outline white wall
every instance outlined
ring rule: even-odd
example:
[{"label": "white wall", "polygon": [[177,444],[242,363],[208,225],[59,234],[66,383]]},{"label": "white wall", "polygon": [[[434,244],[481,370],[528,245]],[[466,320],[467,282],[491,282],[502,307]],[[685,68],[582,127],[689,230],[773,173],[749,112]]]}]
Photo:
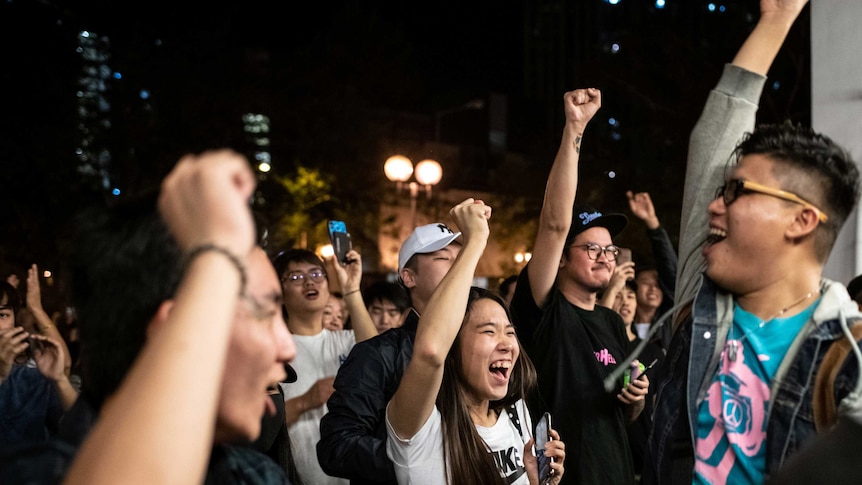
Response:
[{"label": "white wall", "polygon": [[[862,17],[862,0],[818,0],[810,3],[811,13],[812,75],[812,124],[814,129],[827,135],[848,150],[858,165],[862,162],[862,29],[859,22]],[[845,284],[856,275],[862,272],[862,223],[858,209],[849,218],[841,232],[824,271],[824,276]]]}]

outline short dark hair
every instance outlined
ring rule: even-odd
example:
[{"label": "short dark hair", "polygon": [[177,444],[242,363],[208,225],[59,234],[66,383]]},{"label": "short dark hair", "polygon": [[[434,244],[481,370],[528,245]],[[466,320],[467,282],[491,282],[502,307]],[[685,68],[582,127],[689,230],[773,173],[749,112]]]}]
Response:
[{"label": "short dark hair", "polygon": [[313,252],[309,250],[300,248],[292,248],[278,253],[274,259],[273,262],[278,277],[281,278],[291,262],[303,262],[319,266],[326,274],[326,268],[324,262]]},{"label": "short dark hair", "polygon": [[734,152],[737,162],[747,155],[756,154],[767,156],[785,168],[795,169],[791,175],[785,170],[776,169],[774,173],[782,182],[784,190],[790,190],[812,203],[825,212],[829,219],[820,226],[824,229],[815,236],[815,249],[820,260],[825,262],[844,223],[855,207],[860,195],[859,171],[849,154],[840,146],[828,137],[800,124],[795,124],[788,120],[783,123],[760,125],[741,140]]},{"label": "short dark hair", "polygon": [[181,251],[157,212],[157,192],[150,192],[124,200],[113,206],[91,207],[83,210],[76,216],[69,253],[65,260],[69,267],[71,295],[79,315],[82,392],[99,408],[106,397],[115,392],[145,343],[147,327],[163,302],[173,297],[178,287],[181,276]]},{"label": "short dark hair", "polygon": [[0,284],[0,302],[2,302],[5,296],[6,303],[3,305],[8,307],[12,310],[13,314],[17,316],[21,306],[21,298],[16,288],[11,284],[6,281],[2,281]]},{"label": "short dark hair", "polygon": [[376,301],[388,301],[394,305],[401,313],[410,307],[410,300],[406,290],[403,286],[397,283],[385,281],[378,281],[368,286],[363,292],[363,297],[366,308]]}]

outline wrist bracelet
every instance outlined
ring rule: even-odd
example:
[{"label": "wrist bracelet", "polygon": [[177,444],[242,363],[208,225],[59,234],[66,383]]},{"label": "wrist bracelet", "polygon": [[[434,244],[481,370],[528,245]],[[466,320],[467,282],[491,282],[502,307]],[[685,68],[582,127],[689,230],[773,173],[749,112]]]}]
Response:
[{"label": "wrist bracelet", "polygon": [[360,290],[358,289],[356,289],[343,294],[342,296],[345,297],[352,294],[360,292]]},{"label": "wrist bracelet", "polygon": [[202,254],[208,252],[215,252],[224,256],[232,263],[239,273],[240,279],[240,286],[239,295],[241,296],[245,294],[247,278],[245,268],[240,259],[227,248],[209,243],[196,246],[189,250],[184,257],[183,271],[184,273],[193,260]]}]

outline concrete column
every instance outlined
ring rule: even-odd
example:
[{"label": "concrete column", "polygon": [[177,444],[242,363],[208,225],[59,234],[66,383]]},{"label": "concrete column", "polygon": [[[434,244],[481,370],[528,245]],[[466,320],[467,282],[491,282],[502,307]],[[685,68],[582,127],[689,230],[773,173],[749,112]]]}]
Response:
[{"label": "concrete column", "polygon": [[[858,24],[862,16],[862,3],[858,0],[820,0],[811,2],[812,92],[812,125],[815,130],[823,133],[848,150],[858,165],[862,162],[862,54],[862,30]],[[824,276],[846,285],[854,276],[862,272],[862,221],[858,210],[850,215],[841,232],[824,269]]]}]

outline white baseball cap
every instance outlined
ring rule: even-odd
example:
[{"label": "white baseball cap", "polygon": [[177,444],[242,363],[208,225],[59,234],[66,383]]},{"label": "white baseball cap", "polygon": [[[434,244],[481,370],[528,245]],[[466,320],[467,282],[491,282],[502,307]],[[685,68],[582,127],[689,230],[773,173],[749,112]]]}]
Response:
[{"label": "white baseball cap", "polygon": [[399,274],[411,257],[416,254],[421,254],[434,252],[446,247],[458,238],[462,234],[459,232],[455,233],[449,227],[442,223],[432,223],[415,228],[409,237],[404,241],[399,252],[398,265]]}]

